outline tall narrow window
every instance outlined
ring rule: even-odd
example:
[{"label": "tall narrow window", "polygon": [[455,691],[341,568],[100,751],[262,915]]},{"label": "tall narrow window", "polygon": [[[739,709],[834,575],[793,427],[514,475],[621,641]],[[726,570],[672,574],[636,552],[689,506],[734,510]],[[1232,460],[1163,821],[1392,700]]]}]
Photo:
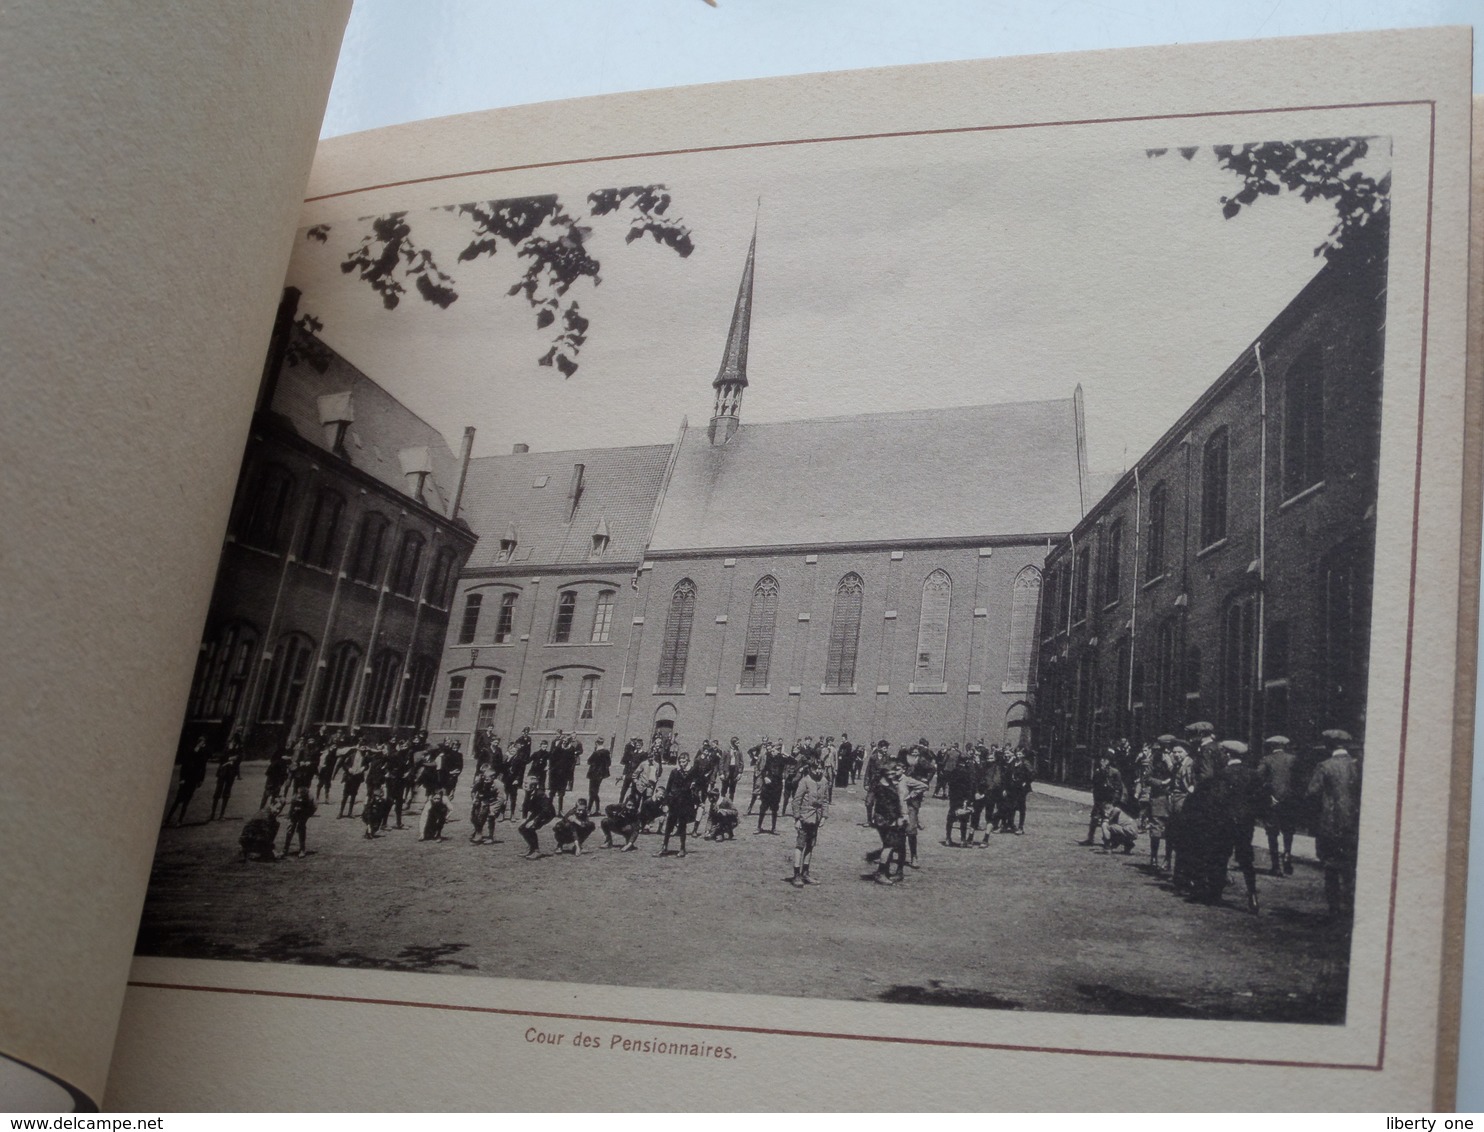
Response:
[{"label": "tall narrow window", "polygon": [[920,607],[919,629],[913,687],[920,691],[944,687],[946,679],[946,659],[952,586],[950,576],[944,571],[938,568],[928,575],[923,584]]},{"label": "tall narrow window", "polygon": [[1366,687],[1368,672],[1368,641],[1371,598],[1369,574],[1364,565],[1371,553],[1370,548],[1357,542],[1344,545],[1327,556],[1322,568],[1323,633],[1322,704],[1326,726],[1359,731],[1364,727]]},{"label": "tall narrow window", "polygon": [[349,722],[349,708],[353,689],[362,661],[361,649],[351,641],[343,641],[335,647],[330,656],[323,676],[319,697],[318,722],[343,724]]},{"label": "tall narrow window", "polygon": [[852,572],[845,575],[838,584],[835,594],[827,657],[825,688],[832,690],[850,690],[854,687],[863,597],[863,582],[859,575]]},{"label": "tall narrow window", "polygon": [[365,723],[376,725],[384,725],[390,722],[390,715],[402,669],[402,656],[392,649],[384,649],[376,656],[368,681],[362,716]]},{"label": "tall narrow window", "polygon": [[289,516],[294,494],[294,478],[282,465],[268,463],[258,469],[243,505],[238,525],[238,539],[243,544],[275,553],[283,550],[288,538]]},{"label": "tall narrow window", "polygon": [[356,546],[351,565],[350,576],[353,580],[375,585],[379,579],[387,521],[380,513],[370,512],[363,517],[357,535]]},{"label": "tall narrow window", "polygon": [[544,680],[539,718],[543,724],[555,721],[558,717],[562,679],[561,675],[548,675]]},{"label": "tall narrow window", "polygon": [[443,728],[447,730],[457,729],[466,685],[466,677],[462,675],[454,675],[449,678],[449,682],[445,700],[443,719]]},{"label": "tall narrow window", "polygon": [[1324,479],[1324,377],[1322,353],[1318,345],[1313,345],[1297,358],[1285,375],[1283,394],[1283,484],[1285,497],[1291,497]]},{"label": "tall narrow window", "polygon": [[292,633],[280,638],[274,649],[273,659],[261,704],[259,721],[265,723],[290,723],[295,718],[308,677],[313,658],[314,644],[306,635]]},{"label": "tall narrow window", "polygon": [[1091,547],[1085,547],[1076,554],[1074,569],[1072,608],[1071,618],[1074,625],[1085,621],[1087,616],[1091,565]]},{"label": "tall narrow window", "polygon": [[1029,687],[1035,656],[1034,628],[1037,608],[1042,590],[1042,575],[1034,566],[1027,566],[1017,574],[1012,587],[1009,644],[1009,652],[1004,691],[1009,692],[1025,691]]},{"label": "tall narrow window", "polygon": [[1153,695],[1155,715],[1152,725],[1163,730],[1178,731],[1185,720],[1182,702],[1179,695],[1180,679],[1178,649],[1178,625],[1175,617],[1169,617],[1159,626],[1155,640],[1153,677],[1154,681]]},{"label": "tall narrow window", "polygon": [[1048,580],[1044,588],[1044,598],[1041,611],[1042,637],[1047,640],[1054,637],[1059,627],[1059,606],[1063,571],[1059,565],[1048,570]]},{"label": "tall narrow window", "polygon": [[551,640],[555,643],[566,643],[570,641],[577,595],[575,590],[568,590],[561,593],[559,599],[554,621]]},{"label": "tall narrow window", "polygon": [[1116,646],[1115,685],[1109,698],[1113,707],[1114,730],[1118,736],[1136,743],[1139,739],[1134,733],[1130,702],[1131,646],[1129,637],[1123,636]]},{"label": "tall narrow window", "polygon": [[1117,603],[1120,599],[1121,571],[1121,555],[1123,528],[1123,522],[1121,518],[1111,523],[1104,536],[1100,575],[1101,579],[1100,592],[1101,603],[1106,606]]},{"label": "tall narrow window", "polygon": [[1251,742],[1255,734],[1256,616],[1256,598],[1248,593],[1231,601],[1223,612],[1220,628],[1220,728],[1225,737]]},{"label": "tall narrow window", "polygon": [[770,575],[759,580],[754,588],[750,606],[744,648],[744,660],[740,682],[743,689],[760,689],[768,686],[771,654],[775,629],[779,590],[777,579]]},{"label": "tall narrow window", "polygon": [[257,644],[257,631],[243,623],[233,623],[222,628],[214,639],[204,644],[191,699],[191,717],[199,719],[233,719],[237,715]]},{"label": "tall narrow window", "polygon": [[1167,492],[1164,483],[1158,483],[1150,490],[1147,502],[1148,511],[1145,568],[1146,580],[1154,580],[1165,573],[1165,545]]},{"label": "tall narrow window", "polygon": [[506,643],[510,641],[513,635],[514,625],[514,613],[517,597],[514,592],[508,592],[502,595],[496,631],[494,639],[496,643]]},{"label": "tall narrow window", "polygon": [[415,597],[418,572],[425,540],[421,534],[415,531],[407,531],[403,537],[393,575],[392,592],[405,597]]},{"label": "tall narrow window", "polygon": [[457,557],[456,552],[448,547],[439,553],[427,592],[427,598],[430,604],[436,608],[445,610],[449,607],[457,579],[455,575],[454,566]]},{"label": "tall narrow window", "polygon": [[696,597],[695,584],[689,579],[682,579],[674,588],[667,613],[657,685],[666,689],[683,689]]},{"label": "tall narrow window", "polygon": [[300,557],[306,564],[322,569],[330,569],[334,566],[339,532],[345,505],[345,499],[335,491],[324,490],[316,497],[301,547]]},{"label": "tall narrow window", "polygon": [[578,725],[584,729],[589,729],[595,720],[597,695],[600,676],[592,674],[582,676],[579,693],[578,706]]},{"label": "tall narrow window", "polygon": [[420,656],[410,660],[401,692],[400,704],[397,710],[395,722],[403,728],[422,728],[428,715],[433,683],[438,663],[432,657]]},{"label": "tall narrow window", "polygon": [[470,644],[475,640],[483,597],[482,593],[476,592],[467,595],[460,625],[457,643],[462,644]]},{"label": "tall narrow window", "polygon": [[615,592],[610,590],[603,590],[598,593],[591,636],[591,643],[607,643],[610,639],[614,608]]},{"label": "tall narrow window", "polygon": [[1085,650],[1078,659],[1076,671],[1076,695],[1073,722],[1073,733],[1077,741],[1090,747],[1096,706],[1096,690],[1095,685],[1096,657],[1093,650]]},{"label": "tall narrow window", "polygon": [[1213,433],[1204,446],[1202,462],[1201,511],[1201,547],[1208,547],[1227,537],[1228,478],[1228,431],[1222,428]]},{"label": "tall narrow window", "polygon": [[500,674],[491,674],[484,677],[481,693],[476,724],[477,728],[482,731],[494,727],[502,681]]}]

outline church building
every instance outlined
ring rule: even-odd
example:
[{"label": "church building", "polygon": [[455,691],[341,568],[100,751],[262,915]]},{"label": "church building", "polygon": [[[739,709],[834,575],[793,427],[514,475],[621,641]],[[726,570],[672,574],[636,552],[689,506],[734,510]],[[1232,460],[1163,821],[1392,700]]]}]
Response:
[{"label": "church building", "polygon": [[1080,388],[1065,399],[774,422],[747,422],[743,413],[756,254],[754,235],[712,390],[713,412],[705,429],[682,422],[674,444],[548,452],[516,451],[469,461],[461,516],[479,538],[459,577],[428,725],[435,739],[462,737],[491,726],[503,741],[528,727],[538,740],[565,731],[622,742],[668,731],[690,750],[705,739],[848,735],[854,740],[1028,742],[1043,564],[1049,547],[1064,540],[1090,507]]}]

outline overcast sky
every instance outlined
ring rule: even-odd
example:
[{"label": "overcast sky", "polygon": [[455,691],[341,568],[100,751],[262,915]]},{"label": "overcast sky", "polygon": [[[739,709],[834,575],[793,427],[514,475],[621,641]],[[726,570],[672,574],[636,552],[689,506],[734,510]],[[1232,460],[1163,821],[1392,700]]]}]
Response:
[{"label": "overcast sky", "polygon": [[[1174,153],[1150,159],[1141,146],[1102,147],[1095,136],[1036,130],[1016,134],[836,144],[647,160],[638,175],[668,185],[697,245],[688,260],[650,242],[623,244],[624,223],[597,217],[591,245],[604,268],[600,287],[579,283],[572,292],[593,324],[572,379],[535,364],[550,342],[524,301],[504,294],[524,265],[507,250],[475,264],[456,263],[470,232],[454,215],[437,209],[411,216],[414,232],[455,278],[461,298],[446,312],[411,296],[394,312],[338,265],[365,228],[351,221],[334,224],[327,243],[299,239],[289,281],[304,290],[303,308],[323,320],[325,340],[454,441],[468,423],[478,430],[476,455],[505,452],[517,441],[542,450],[672,441],[683,417],[704,426],[753,222],[759,234],[745,422],[1070,396],[1078,382],[1085,388],[1089,461],[1095,471],[1117,471],[1147,448],[1296,294],[1323,262],[1312,253],[1334,221],[1329,205],[1272,197],[1225,221],[1218,200],[1237,183],[1205,147],[1189,162]],[[552,170],[550,188],[578,206],[590,190],[625,181],[637,170]]]}]

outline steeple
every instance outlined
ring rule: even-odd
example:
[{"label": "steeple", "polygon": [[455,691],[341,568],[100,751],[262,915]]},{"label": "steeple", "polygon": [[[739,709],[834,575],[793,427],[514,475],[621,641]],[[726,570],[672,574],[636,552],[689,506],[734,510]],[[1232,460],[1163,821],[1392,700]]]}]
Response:
[{"label": "steeple", "polygon": [[708,430],[708,439],[713,446],[725,444],[738,429],[742,394],[748,384],[746,371],[752,300],[756,238],[755,223],[719,372],[713,383],[716,394],[714,411]]}]

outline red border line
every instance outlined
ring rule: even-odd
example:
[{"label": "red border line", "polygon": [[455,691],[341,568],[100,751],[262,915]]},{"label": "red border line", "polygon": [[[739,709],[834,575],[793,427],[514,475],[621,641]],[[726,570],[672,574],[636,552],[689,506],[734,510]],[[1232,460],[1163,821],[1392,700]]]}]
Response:
[{"label": "red border line", "polygon": [[382,1006],[558,1020],[656,1026],[677,1029],[926,1046],[1062,1054],[1149,1060],[1373,1071],[1380,1066],[1346,1063],[1319,1063],[1130,1051],[1033,1046],[955,1040],[768,1028],[759,1026],[729,1025],[476,1006],[420,1002],[413,1000],[383,999],[309,993],[138,981],[132,981],[127,985],[149,989],[204,992],[245,996],[353,1003]]},{"label": "red border line", "polygon": [[1401,711],[1401,739],[1398,748],[1397,787],[1385,965],[1380,1020],[1380,1040],[1378,1054],[1378,1067],[1384,1066],[1399,872],[1400,836],[1403,809],[1404,773],[1412,671],[1417,580],[1425,407],[1426,372],[1428,337],[1436,125],[1436,106],[1433,102],[1430,111],[1430,127],[1427,207],[1426,211],[1417,434],[1408,610]]},{"label": "red border line", "polygon": [[787,147],[799,145],[985,133],[1027,129],[1270,114],[1364,108],[1376,108],[1429,105],[1436,109],[1434,100],[1415,99],[1302,106],[1079,119],[897,131],[872,134],[854,134],[729,144],[662,150],[643,151],[527,163],[398,180],[331,192],[305,198],[305,204],[385,189],[502,173],[612,162],[616,161]]},{"label": "red border line", "polygon": [[306,198],[307,203],[382,189],[505,172],[642,158],[835,142],[978,133],[1021,129],[1365,108],[1424,106],[1430,108],[1429,145],[1417,436],[1408,609],[1397,774],[1397,791],[1378,1052],[1374,1065],[1037,1046],[758,1027],[602,1016],[347,996],[130,980],[129,987],[335,1002],[498,1015],[824,1039],[1147,1060],[1335,1070],[1379,1071],[1384,1068],[1396,915],[1404,777],[1416,607],[1430,280],[1436,134],[1436,100],[1419,99],[1388,101],[1009,124],[787,140],[601,156],[436,175],[369,186]]}]

